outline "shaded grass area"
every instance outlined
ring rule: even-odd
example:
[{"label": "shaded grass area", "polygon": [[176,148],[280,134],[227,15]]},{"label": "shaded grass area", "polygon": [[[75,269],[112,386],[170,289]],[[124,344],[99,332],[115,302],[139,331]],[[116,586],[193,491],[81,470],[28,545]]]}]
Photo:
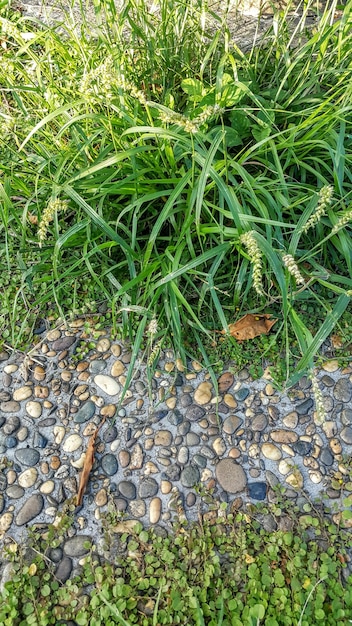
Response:
[{"label": "shaded grass area", "polygon": [[351,2],[347,3],[339,19],[334,21],[336,2],[326,8],[314,33],[307,33],[305,26],[306,7],[294,34],[288,33],[285,13],[278,13],[265,42],[245,55],[230,43],[226,20],[213,14],[202,0],[187,3],[159,0],[159,11],[151,14],[142,0],[127,0],[117,15],[113,2],[96,2],[97,29],[92,40],[89,23],[76,28],[69,14],[59,30],[22,17],[3,6],[1,21],[2,52],[0,69],[2,134],[0,140],[0,264],[3,296],[0,309],[2,338],[13,346],[25,345],[39,318],[107,310],[114,330],[141,346],[148,323],[156,318],[159,330],[154,339],[172,345],[181,356],[196,351],[207,365],[220,358],[209,350],[219,344],[217,333],[246,312],[272,312],[279,320],[274,330],[277,359],[285,364],[283,376],[289,386],[314,365],[314,357],[334,329],[344,346],[350,338],[339,321],[348,308],[352,291],[350,222],[351,214]]},{"label": "shaded grass area", "polygon": [[65,538],[72,522],[69,516],[63,517],[59,526],[49,528],[46,533],[32,529],[32,548],[27,548],[25,554],[16,543],[9,546],[9,554],[13,563],[12,580],[6,583],[0,599],[0,619],[3,624],[17,626],[59,624],[106,626],[113,624],[151,626],[166,624],[183,624],[221,626],[311,626],[317,624],[344,626],[352,620],[351,576],[347,571],[351,550],[351,534],[339,526],[341,521],[325,518],[322,509],[307,502],[303,512],[292,506],[274,505],[267,507],[248,508],[248,512],[225,512],[224,508],[198,523],[190,525],[176,524],[171,533],[144,530],[141,524],[119,518],[111,511],[105,522],[106,555],[115,555],[112,563],[99,556],[88,540],[78,576],[63,583],[56,579],[51,558],[53,551]]}]

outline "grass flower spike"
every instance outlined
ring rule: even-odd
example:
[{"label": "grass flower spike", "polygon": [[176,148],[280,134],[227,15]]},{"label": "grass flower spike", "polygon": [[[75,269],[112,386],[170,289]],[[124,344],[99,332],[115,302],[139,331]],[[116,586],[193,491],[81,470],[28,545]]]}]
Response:
[{"label": "grass flower spike", "polygon": [[324,423],[326,416],[323,396],[320,388],[319,383],[314,373],[312,373],[311,376],[312,385],[312,389],[315,401],[315,409],[316,407],[315,416],[315,420],[316,424],[320,425]]},{"label": "grass flower spike", "polygon": [[262,254],[256,241],[254,237],[253,231],[249,231],[249,232],[242,234],[240,238],[241,243],[247,248],[251,261],[253,265],[253,286],[258,295],[263,295],[262,276]]},{"label": "grass flower spike", "polygon": [[58,213],[66,211],[69,203],[65,200],[53,199],[55,200],[50,200],[46,208],[44,209],[38,230],[38,236],[39,246],[41,247],[46,238],[47,231],[49,224],[53,220],[55,213]]},{"label": "grass flower spike", "polygon": [[295,261],[293,256],[289,254],[285,254],[282,258],[285,266],[288,270],[291,275],[295,278],[297,284],[301,284],[304,285],[305,281],[299,270],[298,266]]},{"label": "grass flower spike", "polygon": [[307,232],[311,228],[315,227],[321,219],[325,214],[328,207],[331,204],[333,196],[333,186],[327,185],[322,187],[318,195],[318,203],[315,212],[311,215],[309,219],[304,226],[302,232]]},{"label": "grass flower spike", "polygon": [[349,210],[343,215],[333,227],[331,231],[332,235],[336,234],[339,230],[345,226],[351,221],[352,221],[352,210]]}]

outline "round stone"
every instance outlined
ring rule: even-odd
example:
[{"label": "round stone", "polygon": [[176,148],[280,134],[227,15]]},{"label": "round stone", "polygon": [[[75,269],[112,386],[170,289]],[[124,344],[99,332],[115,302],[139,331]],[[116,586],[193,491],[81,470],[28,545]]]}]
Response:
[{"label": "round stone", "polygon": [[83,423],[87,421],[93,417],[95,413],[96,407],[93,401],[89,400],[83,404],[74,416],[74,422],[77,423]]},{"label": "round stone", "polygon": [[69,578],[71,574],[73,568],[73,564],[72,559],[67,556],[64,556],[59,563],[55,571],[55,578],[61,582],[61,583],[65,583]]},{"label": "round stone", "polygon": [[38,470],[34,467],[30,467],[30,468],[23,471],[18,477],[18,482],[21,487],[26,488],[32,487],[35,483],[37,479],[38,475]]},{"label": "round stone", "polygon": [[301,490],[303,487],[304,482],[303,481],[303,477],[300,471],[299,470],[295,470],[292,474],[288,475],[286,479],[286,483],[290,485],[293,489],[297,490]]},{"label": "round stone", "polygon": [[111,351],[113,355],[113,356],[118,357],[121,355],[121,346],[118,344],[112,344],[111,347]]},{"label": "round stone", "polygon": [[271,443],[263,443],[261,449],[263,455],[268,459],[276,461],[281,459],[282,455],[282,453],[280,449],[275,445]]},{"label": "round stone", "polygon": [[201,419],[205,414],[205,410],[200,406],[199,406],[192,404],[187,408],[185,416],[187,420],[193,421],[197,421]]},{"label": "round stone", "polygon": [[343,428],[340,434],[342,440],[347,444],[352,445],[352,428],[348,426],[344,428]]},{"label": "round stone", "polygon": [[48,442],[48,440],[43,434],[38,431],[35,431],[33,438],[33,444],[35,448],[40,448],[42,449],[46,447]]},{"label": "round stone", "polygon": [[18,448],[15,452],[15,457],[17,461],[21,464],[26,466],[33,467],[39,462],[40,456],[39,452],[32,448]]},{"label": "round stone", "polygon": [[233,396],[232,394],[226,393],[224,396],[223,401],[227,407],[232,408],[236,408],[237,406],[237,402]]},{"label": "round stone", "polygon": [[200,438],[198,434],[193,432],[188,432],[185,437],[185,441],[188,447],[196,446],[199,444],[200,440]]},{"label": "round stone", "polygon": [[191,488],[195,486],[200,480],[200,473],[198,468],[190,465],[182,469],[180,477],[181,483],[185,488]]},{"label": "round stone", "polygon": [[299,441],[293,443],[291,446],[295,453],[296,453],[302,456],[308,456],[311,452],[313,448],[313,444],[310,442],[299,440]]},{"label": "round stone", "polygon": [[120,390],[120,386],[118,382],[114,379],[109,376],[101,374],[99,374],[94,377],[94,383],[104,392],[108,395],[113,396],[117,395]]},{"label": "round stone", "polygon": [[310,479],[314,484],[318,484],[321,483],[322,479],[322,474],[317,470],[308,470],[308,474]]},{"label": "round stone", "polygon": [[234,376],[233,374],[229,372],[225,372],[219,377],[218,382],[218,390],[220,394],[222,394],[226,392],[230,389],[234,382]]},{"label": "round stone", "polygon": [[200,454],[196,454],[193,456],[193,460],[196,465],[202,469],[203,469],[206,467],[207,463],[207,458]]},{"label": "round stone", "polygon": [[111,375],[115,377],[118,377],[124,373],[125,369],[125,365],[119,360],[118,360],[114,362],[111,368]]},{"label": "round stone", "polygon": [[122,496],[128,500],[135,500],[136,496],[136,488],[134,484],[132,482],[128,481],[121,481],[118,486],[119,492]]},{"label": "round stone", "polygon": [[25,492],[24,488],[18,485],[10,485],[6,490],[6,494],[8,498],[13,499],[18,499],[23,497]]},{"label": "round stone", "polygon": [[330,360],[328,361],[322,365],[323,370],[324,370],[330,373],[337,371],[339,369],[339,365],[338,360]]},{"label": "round stone", "polygon": [[106,505],[108,500],[106,489],[102,488],[97,493],[95,497],[95,502],[96,506],[101,507]]},{"label": "round stone", "polygon": [[42,494],[47,495],[51,494],[54,491],[55,487],[55,482],[52,480],[48,480],[41,484],[41,485],[39,489]]},{"label": "round stone", "polygon": [[244,401],[248,396],[250,392],[249,388],[243,387],[239,389],[234,393],[234,395],[235,399],[240,402]]},{"label": "round stone", "polygon": [[101,359],[95,359],[90,363],[89,368],[90,373],[94,375],[99,374],[105,370],[107,366],[106,361],[105,361]]},{"label": "round stone", "polygon": [[245,489],[247,482],[246,475],[241,466],[230,458],[228,458],[220,461],[216,466],[216,477],[222,489],[230,493],[239,493]]},{"label": "round stone", "polygon": [[352,384],[348,378],[340,378],[336,383],[334,389],[334,395],[335,399],[341,402],[347,403],[351,400],[352,394]]},{"label": "round stone", "polygon": [[292,412],[288,414],[282,419],[283,423],[286,427],[287,428],[295,429],[297,427],[298,423],[298,415],[296,412]]},{"label": "round stone", "polygon": [[224,420],[223,425],[223,431],[227,434],[231,435],[235,433],[236,431],[240,426],[242,422],[242,421],[238,416],[234,415],[230,415]]},{"label": "round stone", "polygon": [[31,417],[36,419],[40,417],[42,413],[42,407],[40,403],[36,401],[30,401],[26,403],[26,407],[25,407],[28,414]]},{"label": "round stone", "polygon": [[226,445],[224,441],[221,437],[218,437],[213,441],[212,446],[215,452],[218,456],[222,456],[225,453],[226,449]]},{"label": "round stone", "polygon": [[146,513],[146,505],[143,499],[138,499],[129,502],[129,509],[131,513],[134,517],[139,518],[143,517]]},{"label": "round stone", "polygon": [[89,552],[92,542],[92,538],[88,535],[77,535],[73,537],[66,540],[64,546],[64,553],[68,556],[74,558],[80,557]]},{"label": "round stone", "polygon": [[45,368],[42,366],[37,365],[34,369],[34,379],[38,381],[39,382],[43,381],[45,379],[46,373]]},{"label": "round stone", "polygon": [[97,342],[96,349],[99,352],[106,352],[110,349],[111,343],[109,339],[105,337],[103,338],[102,338]]},{"label": "round stone", "polygon": [[180,465],[184,465],[188,462],[189,456],[189,452],[188,447],[184,446],[181,446],[179,449],[177,457],[177,460]]},{"label": "round stone", "polygon": [[3,433],[6,435],[11,435],[17,431],[20,427],[21,423],[19,418],[17,415],[13,415],[8,417],[3,427]]},{"label": "round stone", "polygon": [[291,460],[287,459],[283,459],[279,462],[278,467],[280,474],[285,475],[289,474],[292,470],[293,466],[293,462]]},{"label": "round stone", "polygon": [[154,524],[158,523],[159,519],[160,519],[162,506],[161,499],[157,497],[153,497],[150,503],[149,514],[150,523]]},{"label": "round stone", "polygon": [[334,455],[338,455],[341,454],[342,450],[342,447],[340,441],[336,438],[334,438],[330,440],[329,443],[331,450]]},{"label": "round stone", "polygon": [[44,506],[44,500],[42,494],[34,494],[30,496],[19,510],[15,519],[16,526],[22,526],[26,524],[32,520],[40,514]]},{"label": "round stone", "polygon": [[116,439],[118,435],[118,431],[116,427],[117,426],[109,426],[104,432],[104,433],[102,438],[105,443],[110,443]]},{"label": "round stone", "polygon": [[117,473],[118,467],[118,463],[115,455],[109,453],[104,455],[101,460],[101,466],[103,471],[107,476],[111,476]]},{"label": "round stone", "polygon": [[194,395],[194,401],[201,406],[209,403],[212,397],[212,384],[208,382],[202,382],[198,387],[195,392]]},{"label": "round stone", "polygon": [[77,450],[82,444],[82,440],[81,436],[77,434],[73,434],[73,435],[68,436],[63,443],[62,447],[65,452],[73,452]]},{"label": "round stone", "polygon": [[115,416],[116,412],[116,405],[110,404],[107,405],[102,407],[100,411],[100,413],[103,417],[112,418]]},{"label": "round stone", "polygon": [[259,481],[257,482],[249,483],[248,486],[248,494],[252,499],[260,501],[264,500],[266,498],[267,490],[267,484],[264,482]]},{"label": "round stone", "polygon": [[126,500],[122,498],[114,498],[114,503],[117,511],[122,512],[126,511],[128,505]]},{"label": "round stone", "polygon": [[145,498],[152,497],[156,495],[158,491],[158,484],[155,479],[151,477],[147,477],[142,479],[139,486],[139,497],[143,499]]},{"label": "round stone", "polygon": [[143,449],[142,448],[140,444],[137,444],[133,446],[133,448],[131,454],[129,466],[129,469],[133,470],[137,469],[141,469],[143,465],[144,455]]},{"label": "round stone", "polygon": [[0,516],[0,536],[2,535],[11,527],[13,519],[13,515],[11,512],[7,512]]},{"label": "round stone", "polygon": [[120,451],[118,454],[118,459],[120,464],[122,468],[127,468],[130,462],[130,453],[126,450],[120,450]]},{"label": "round stone", "polygon": [[268,421],[267,417],[263,414],[258,414],[260,415],[257,415],[252,419],[250,423],[250,427],[252,431],[262,432],[267,427]]},{"label": "round stone", "polygon": [[22,401],[32,396],[33,391],[32,387],[28,386],[24,386],[14,391],[13,396],[13,400],[18,401]]},{"label": "round stone", "polygon": [[314,403],[312,398],[308,398],[302,403],[297,406],[296,407],[296,411],[300,416],[305,415],[309,412],[309,410],[313,407]]},{"label": "round stone", "polygon": [[155,433],[154,442],[155,446],[167,446],[171,445],[172,439],[172,435],[170,431],[166,430],[160,430]]},{"label": "round stone", "polygon": [[341,414],[341,420],[344,425],[352,425],[352,409],[344,409]]}]

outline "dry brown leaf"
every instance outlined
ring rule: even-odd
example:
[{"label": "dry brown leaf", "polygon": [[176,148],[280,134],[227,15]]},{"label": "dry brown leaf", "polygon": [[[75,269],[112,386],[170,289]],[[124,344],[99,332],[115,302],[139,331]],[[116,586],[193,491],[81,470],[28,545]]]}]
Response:
[{"label": "dry brown leaf", "polygon": [[105,421],[106,417],[104,417],[101,423],[96,428],[89,440],[87,448],[86,455],[83,468],[80,477],[79,487],[76,500],[76,506],[80,506],[82,503],[83,496],[86,489],[89,478],[94,462],[94,456],[96,440],[99,431]]},{"label": "dry brown leaf", "polygon": [[343,346],[343,342],[341,336],[337,334],[334,334],[330,336],[332,347],[335,349],[341,349]]},{"label": "dry brown leaf", "polygon": [[[262,334],[268,334],[272,327],[277,321],[277,319],[270,319],[272,314],[247,314],[233,324],[229,324],[230,335],[234,337],[238,341],[248,340],[253,338]],[[223,329],[222,334],[227,333]]]}]

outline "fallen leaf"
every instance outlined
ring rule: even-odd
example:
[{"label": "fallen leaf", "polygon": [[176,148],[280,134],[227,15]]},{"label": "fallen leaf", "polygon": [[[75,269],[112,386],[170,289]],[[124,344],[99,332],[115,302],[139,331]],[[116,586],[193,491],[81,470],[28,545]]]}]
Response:
[{"label": "fallen leaf", "polygon": [[84,463],[82,471],[80,475],[80,480],[79,487],[76,500],[76,506],[80,506],[82,503],[83,496],[86,489],[89,478],[94,462],[94,456],[96,440],[99,431],[105,421],[106,417],[104,417],[101,423],[96,428],[89,440],[88,444]]},{"label": "fallen leaf", "polygon": [[330,340],[331,338],[331,343],[333,348],[336,349],[341,349],[343,346],[343,342],[341,336],[337,334],[332,334]]},{"label": "fallen leaf", "polygon": [[218,387],[219,393],[223,393],[227,391],[232,385],[234,381],[234,376],[233,374],[229,372],[225,372],[219,377],[218,382]]},{"label": "fallen leaf", "polygon": [[[247,314],[233,324],[229,324],[230,335],[237,339],[239,341],[248,340],[253,338],[262,334],[268,334],[273,326],[277,321],[277,319],[271,319],[271,314]],[[225,329],[220,333],[225,334]]]}]

